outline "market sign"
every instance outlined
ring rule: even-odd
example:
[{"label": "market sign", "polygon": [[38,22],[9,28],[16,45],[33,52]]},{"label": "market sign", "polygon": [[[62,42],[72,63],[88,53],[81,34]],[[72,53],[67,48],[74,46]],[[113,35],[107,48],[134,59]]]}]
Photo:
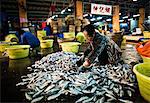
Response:
[{"label": "market sign", "polygon": [[93,4],[92,2],[91,7],[91,14],[95,14],[104,15],[112,15],[112,6],[108,5],[98,4]]}]

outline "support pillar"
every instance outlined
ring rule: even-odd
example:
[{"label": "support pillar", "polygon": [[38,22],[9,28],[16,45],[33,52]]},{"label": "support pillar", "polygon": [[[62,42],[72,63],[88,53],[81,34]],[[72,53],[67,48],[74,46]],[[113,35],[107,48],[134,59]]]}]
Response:
[{"label": "support pillar", "polygon": [[83,18],[83,6],[82,1],[76,1],[76,18],[82,20]]},{"label": "support pillar", "polygon": [[116,32],[120,31],[120,27],[119,18],[119,5],[115,5],[114,7],[113,5],[113,21],[112,19],[113,23],[113,31]]},{"label": "support pillar", "polygon": [[28,20],[27,19],[27,11],[26,4],[26,0],[18,0],[19,14],[20,23],[20,27],[27,27],[28,25],[27,24]]},{"label": "support pillar", "polygon": [[81,28],[82,26],[80,22],[81,21],[83,20],[83,5],[82,1],[75,0],[75,5],[76,3],[75,8],[75,34],[77,34],[77,32],[81,31]]},{"label": "support pillar", "polygon": [[144,23],[145,13],[145,9],[144,8],[140,8],[139,11],[140,16],[139,19],[139,29],[140,27],[143,32],[144,30],[144,29],[142,25]]}]

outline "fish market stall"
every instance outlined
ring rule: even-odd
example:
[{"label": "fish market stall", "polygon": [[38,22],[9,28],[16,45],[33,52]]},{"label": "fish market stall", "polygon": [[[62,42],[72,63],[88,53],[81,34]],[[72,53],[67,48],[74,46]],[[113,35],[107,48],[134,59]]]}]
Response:
[{"label": "fish market stall", "polygon": [[[126,103],[133,102],[144,101],[139,92],[137,86],[135,78],[132,71],[132,67],[126,64],[117,66],[113,65],[109,65],[98,67],[91,66],[90,68],[79,68],[76,63],[77,60],[79,60],[80,56],[78,56],[73,53],[63,52],[59,52],[53,53],[53,50],[49,50],[37,54],[37,57],[28,57],[23,59],[17,60],[1,60],[2,80],[1,79],[2,85],[2,101],[9,102],[47,102],[54,103],[58,102],[65,103],[75,102],[79,103],[84,101],[85,102],[102,102],[102,103],[111,101],[112,102],[128,102]],[[131,51],[135,52],[134,48],[127,45],[127,49],[132,49]],[[48,51],[49,54],[44,54]],[[136,58],[134,55],[132,58]]]}]

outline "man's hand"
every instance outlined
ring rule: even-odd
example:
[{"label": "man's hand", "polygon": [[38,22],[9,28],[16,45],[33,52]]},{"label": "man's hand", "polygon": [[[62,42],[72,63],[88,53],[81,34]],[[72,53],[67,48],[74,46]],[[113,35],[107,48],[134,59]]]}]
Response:
[{"label": "man's hand", "polygon": [[91,65],[89,59],[85,59],[85,62],[83,64],[84,67],[87,67]]}]

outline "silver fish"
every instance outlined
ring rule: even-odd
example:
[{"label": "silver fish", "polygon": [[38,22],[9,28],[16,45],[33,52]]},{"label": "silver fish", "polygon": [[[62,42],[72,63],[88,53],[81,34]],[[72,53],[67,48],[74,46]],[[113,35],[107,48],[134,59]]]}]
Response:
[{"label": "silver fish", "polygon": [[96,91],[97,87],[93,87],[95,88],[92,88],[91,93],[94,93]]},{"label": "silver fish", "polygon": [[105,97],[101,97],[101,99],[99,99],[94,103],[104,103],[105,99]]},{"label": "silver fish", "polygon": [[35,103],[40,101],[45,97],[43,96],[36,98],[31,101],[31,103]]},{"label": "silver fish", "polygon": [[28,84],[28,82],[21,82],[17,84],[16,85],[16,86]]},{"label": "silver fish", "polygon": [[43,90],[41,90],[39,91],[32,96],[34,98],[42,93]]},{"label": "silver fish", "polygon": [[51,84],[53,85],[50,85],[43,91],[46,92],[55,87],[55,85]]},{"label": "silver fish", "polygon": [[132,101],[119,99],[120,102],[127,103],[134,103]]},{"label": "silver fish", "polygon": [[58,97],[62,94],[61,93],[57,93],[57,94],[49,96],[47,99],[49,101]]},{"label": "silver fish", "polygon": [[49,93],[49,95],[58,93],[60,90],[59,88],[54,88],[46,92],[48,95]]},{"label": "silver fish", "polygon": [[78,95],[79,94],[83,94],[75,88],[69,88],[70,91],[68,91],[72,94]]},{"label": "silver fish", "polygon": [[32,100],[32,98],[29,94],[25,93],[25,95],[26,99],[31,100]]},{"label": "silver fish", "polygon": [[78,103],[79,103],[83,101],[84,100],[88,99],[90,97],[84,96],[86,97],[82,97],[75,102]]},{"label": "silver fish", "polygon": [[87,99],[81,102],[84,103],[91,103],[89,102],[93,103],[90,101],[92,101],[94,97],[92,97]]},{"label": "silver fish", "polygon": [[131,97],[132,96],[132,92],[129,90],[127,90],[128,95]]},{"label": "silver fish", "polygon": [[106,96],[111,98],[112,99],[116,100],[117,99],[113,96],[109,94],[105,94]]}]

